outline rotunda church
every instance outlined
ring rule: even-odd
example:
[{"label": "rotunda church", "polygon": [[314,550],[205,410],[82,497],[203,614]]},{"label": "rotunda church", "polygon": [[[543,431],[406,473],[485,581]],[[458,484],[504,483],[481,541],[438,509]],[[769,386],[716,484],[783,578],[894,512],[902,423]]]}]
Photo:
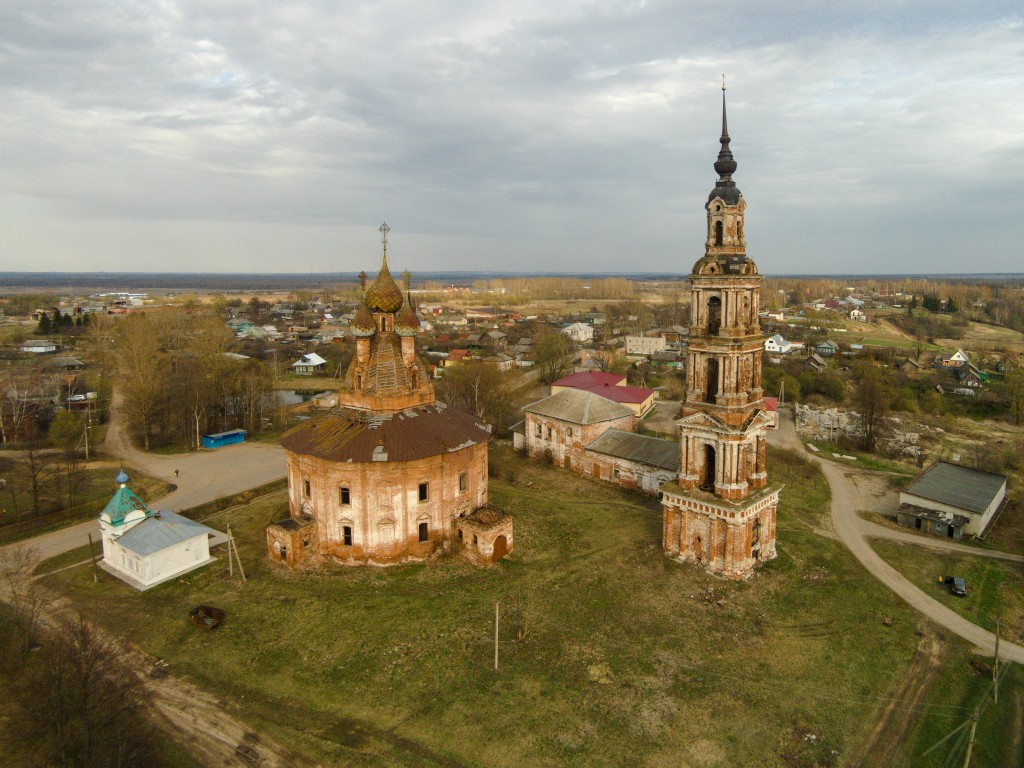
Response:
[{"label": "rotunda church", "polygon": [[356,351],[338,395],[338,406],[291,429],[280,438],[286,453],[290,517],[266,527],[269,557],[296,567],[332,559],[346,564],[387,563],[425,559],[446,543],[457,543],[468,558],[484,564],[501,558],[513,548],[512,519],[488,502],[488,444],[491,428],[477,418],[436,401],[432,383],[416,353],[415,340],[420,325],[412,305],[391,276],[387,262],[387,224],[382,225],[383,262],[378,276],[365,291],[351,327],[356,337]]}]

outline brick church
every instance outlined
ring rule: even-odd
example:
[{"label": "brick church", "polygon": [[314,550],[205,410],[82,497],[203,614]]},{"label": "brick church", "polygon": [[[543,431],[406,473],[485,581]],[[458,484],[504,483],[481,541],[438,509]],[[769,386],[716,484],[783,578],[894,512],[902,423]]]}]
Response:
[{"label": "brick church", "polygon": [[485,564],[499,559],[513,549],[512,519],[488,502],[488,444],[491,428],[475,417],[436,401],[433,386],[416,352],[415,340],[420,325],[410,301],[391,277],[387,263],[387,225],[382,225],[383,262],[376,280],[365,290],[351,327],[356,337],[356,352],[338,395],[338,406],[291,429],[280,438],[286,453],[290,517],[266,527],[269,557],[298,568],[330,559],[347,564],[382,563],[422,560],[452,542],[471,560]]},{"label": "brick church", "polygon": [[732,578],[748,577],[759,562],[770,560],[776,555],[776,513],[780,488],[769,486],[766,459],[767,431],[772,420],[765,408],[761,380],[763,339],[758,318],[762,277],[747,254],[744,227],[745,201],[732,176],[738,166],[730,150],[723,85],[721,150],[713,167],[720,176],[708,199],[706,252],[691,271],[691,320],[687,359],[687,387],[678,425],[681,457],[677,480],[662,486],[663,548],[671,556],[704,564],[709,571]]}]

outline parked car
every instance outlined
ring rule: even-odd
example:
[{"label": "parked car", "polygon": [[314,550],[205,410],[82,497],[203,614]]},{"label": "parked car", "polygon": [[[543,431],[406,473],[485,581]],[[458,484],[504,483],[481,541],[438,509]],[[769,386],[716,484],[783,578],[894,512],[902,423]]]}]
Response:
[{"label": "parked car", "polygon": [[951,594],[958,596],[966,596],[967,592],[967,587],[966,582],[963,578],[950,576],[946,576],[944,580]]}]

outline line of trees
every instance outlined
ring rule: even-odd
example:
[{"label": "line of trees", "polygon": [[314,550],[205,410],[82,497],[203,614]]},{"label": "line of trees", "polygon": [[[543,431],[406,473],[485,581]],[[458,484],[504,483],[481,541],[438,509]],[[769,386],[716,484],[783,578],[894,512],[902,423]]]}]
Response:
[{"label": "line of trees", "polygon": [[145,449],[172,444],[198,447],[203,433],[237,428],[259,433],[273,413],[273,384],[275,372],[271,363],[255,359],[238,359],[227,354],[231,334],[218,316],[174,310],[164,312],[131,314],[118,324],[114,336],[119,385],[131,433]]}]

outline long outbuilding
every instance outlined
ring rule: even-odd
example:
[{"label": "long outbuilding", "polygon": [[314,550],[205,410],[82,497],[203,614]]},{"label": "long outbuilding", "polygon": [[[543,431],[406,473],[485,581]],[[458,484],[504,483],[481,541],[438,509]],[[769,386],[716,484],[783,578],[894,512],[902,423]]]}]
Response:
[{"label": "long outbuilding", "polygon": [[979,536],[983,534],[1006,499],[1007,478],[1002,475],[939,460],[900,493],[899,522],[903,525],[958,540],[965,534]]}]

